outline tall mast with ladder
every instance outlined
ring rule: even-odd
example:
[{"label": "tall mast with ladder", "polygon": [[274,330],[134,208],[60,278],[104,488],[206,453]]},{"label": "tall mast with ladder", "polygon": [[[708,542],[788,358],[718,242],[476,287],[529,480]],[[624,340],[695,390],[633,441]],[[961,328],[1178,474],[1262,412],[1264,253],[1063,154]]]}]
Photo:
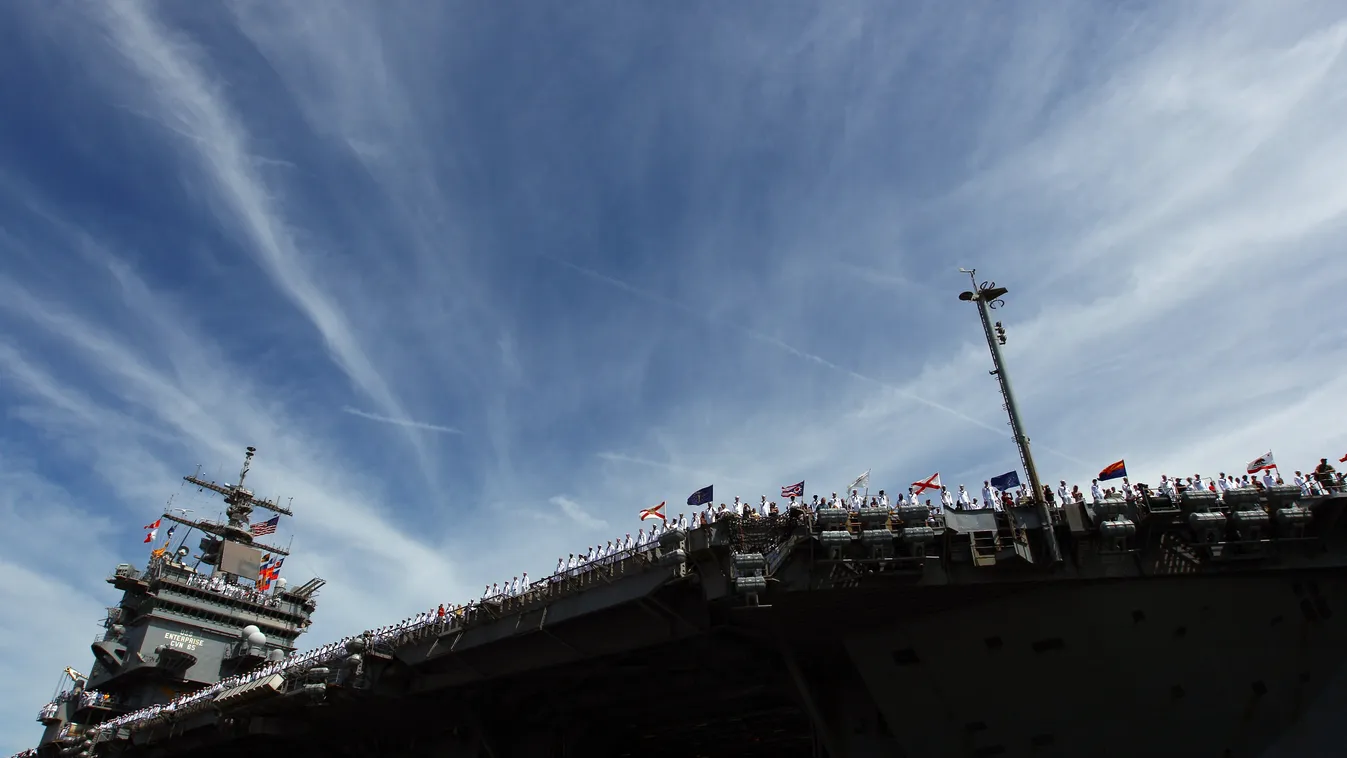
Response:
[{"label": "tall mast with ladder", "polygon": [[1012,390],[1001,347],[1005,342],[1005,333],[1000,321],[992,323],[990,311],[1004,304],[1003,298],[1008,288],[997,286],[995,282],[985,281],[979,284],[976,278],[976,270],[960,268],[960,272],[968,274],[974,288],[959,295],[960,300],[973,302],[977,306],[994,367],[990,373],[997,379],[1012,432],[1022,464],[1028,478],[1031,498],[1037,509],[1042,523],[1042,538],[1051,562],[1055,564],[1062,561],[1061,549],[1053,529],[1052,515],[1045,499],[1037,469]]}]

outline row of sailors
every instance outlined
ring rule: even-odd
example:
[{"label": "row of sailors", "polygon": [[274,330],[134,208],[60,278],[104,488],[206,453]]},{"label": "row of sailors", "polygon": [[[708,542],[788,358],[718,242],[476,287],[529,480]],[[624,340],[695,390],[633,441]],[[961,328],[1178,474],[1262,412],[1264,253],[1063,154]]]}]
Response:
[{"label": "row of sailors", "polygon": [[[1228,476],[1223,472],[1215,479],[1205,479],[1199,474],[1184,478],[1171,478],[1163,474],[1156,489],[1172,499],[1177,499],[1180,493],[1195,489],[1204,489],[1217,494],[1219,499],[1231,489],[1253,489],[1265,491],[1275,486],[1284,486],[1287,482],[1279,475],[1266,470],[1260,478],[1256,475]],[[1327,495],[1331,487],[1342,485],[1342,477],[1323,461],[1319,467],[1328,471],[1316,471],[1314,476],[1307,476],[1300,471],[1295,471],[1291,484],[1300,489],[1302,497]],[[1108,495],[1121,495],[1130,501],[1140,499],[1143,485],[1130,482],[1125,476],[1120,487],[1101,488],[1097,478],[1092,485],[1092,496],[1096,501]]]},{"label": "row of sailors", "polygon": [[55,698],[40,709],[38,720],[44,721],[55,717],[59,709],[59,705],[64,702],[77,701],[76,710],[92,707],[96,705],[105,706],[117,704],[118,700],[108,693],[103,693],[96,690],[88,690],[77,689],[62,692]]},{"label": "row of sailors", "polygon": [[223,595],[230,598],[273,607],[279,607],[279,599],[267,595],[253,588],[226,582],[221,579],[217,573],[209,576],[199,575],[190,575],[183,579],[179,578],[178,581],[184,581],[190,586]]},{"label": "row of sailors", "polygon": [[[667,523],[657,522],[648,532],[642,526],[635,536],[627,532],[623,538],[608,541],[606,545],[589,546],[586,552],[559,558],[556,568],[548,581],[554,581],[562,577],[575,575],[595,566],[607,564],[654,547],[660,534],[671,528]],[[532,588],[527,571],[502,584],[493,583],[485,586],[481,597],[483,601],[525,595]],[[683,519],[683,529],[687,529],[687,520]]]}]

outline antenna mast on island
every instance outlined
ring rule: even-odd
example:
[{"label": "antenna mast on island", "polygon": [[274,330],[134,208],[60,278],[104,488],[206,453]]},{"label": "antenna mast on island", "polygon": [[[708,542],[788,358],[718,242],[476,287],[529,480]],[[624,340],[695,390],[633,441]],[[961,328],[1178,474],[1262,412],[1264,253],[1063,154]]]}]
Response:
[{"label": "antenna mast on island", "polygon": [[259,499],[243,486],[257,449],[248,445],[237,484],[221,484],[200,478],[200,465],[196,474],[183,477],[185,481],[223,495],[226,506],[227,523],[180,518],[166,513],[163,518],[195,528],[205,533],[214,535],[228,541],[254,546],[279,555],[290,555],[287,550],[257,542],[249,529],[249,521],[254,508],[261,508],[288,517],[293,515],[289,508],[281,505],[274,500]]}]

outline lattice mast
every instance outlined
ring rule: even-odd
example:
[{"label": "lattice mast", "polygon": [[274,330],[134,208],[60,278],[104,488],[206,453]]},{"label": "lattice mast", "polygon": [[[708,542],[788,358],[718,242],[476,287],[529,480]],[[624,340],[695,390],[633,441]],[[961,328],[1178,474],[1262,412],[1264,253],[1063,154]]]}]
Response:
[{"label": "lattice mast", "polygon": [[200,519],[194,520],[165,513],[162,518],[192,527],[207,534],[211,534],[226,540],[253,546],[278,555],[289,555],[287,550],[257,542],[248,528],[253,508],[260,508],[288,517],[293,515],[290,509],[273,500],[258,498],[244,486],[256,448],[251,446],[246,448],[244,461],[236,484],[222,484],[200,478],[198,474],[183,477],[185,481],[221,494],[226,504],[226,523]]}]

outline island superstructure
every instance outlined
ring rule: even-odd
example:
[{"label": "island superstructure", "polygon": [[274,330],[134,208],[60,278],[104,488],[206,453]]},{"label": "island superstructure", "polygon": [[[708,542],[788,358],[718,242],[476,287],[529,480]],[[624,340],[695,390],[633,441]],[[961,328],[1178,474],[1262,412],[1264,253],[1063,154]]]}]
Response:
[{"label": "island superstructure", "polygon": [[[256,449],[248,447],[236,482],[222,484],[202,478],[199,473],[184,477],[185,482],[224,497],[224,521],[188,518],[188,509],[169,509],[147,526],[146,542],[157,545],[159,529],[168,531],[163,543],[153,549],[144,570],[126,562],[117,566],[107,581],[123,593],[119,604],[107,608],[101,636],[91,645],[94,661],[87,675],[67,667],[68,686],[38,715],[45,728],[41,746],[78,746],[99,724],[148,708],[171,709],[186,696],[244,675],[268,661],[280,661],[295,650],[297,640],[310,625],[321,578],[291,589],[278,572],[289,551],[264,542],[261,537],[275,532],[276,523],[292,511],[274,500],[259,498],[245,486]],[[251,524],[253,512],[259,509],[275,515],[271,519]],[[196,556],[186,545],[194,535],[199,535]],[[184,530],[176,549],[171,543],[179,528]]]}]

